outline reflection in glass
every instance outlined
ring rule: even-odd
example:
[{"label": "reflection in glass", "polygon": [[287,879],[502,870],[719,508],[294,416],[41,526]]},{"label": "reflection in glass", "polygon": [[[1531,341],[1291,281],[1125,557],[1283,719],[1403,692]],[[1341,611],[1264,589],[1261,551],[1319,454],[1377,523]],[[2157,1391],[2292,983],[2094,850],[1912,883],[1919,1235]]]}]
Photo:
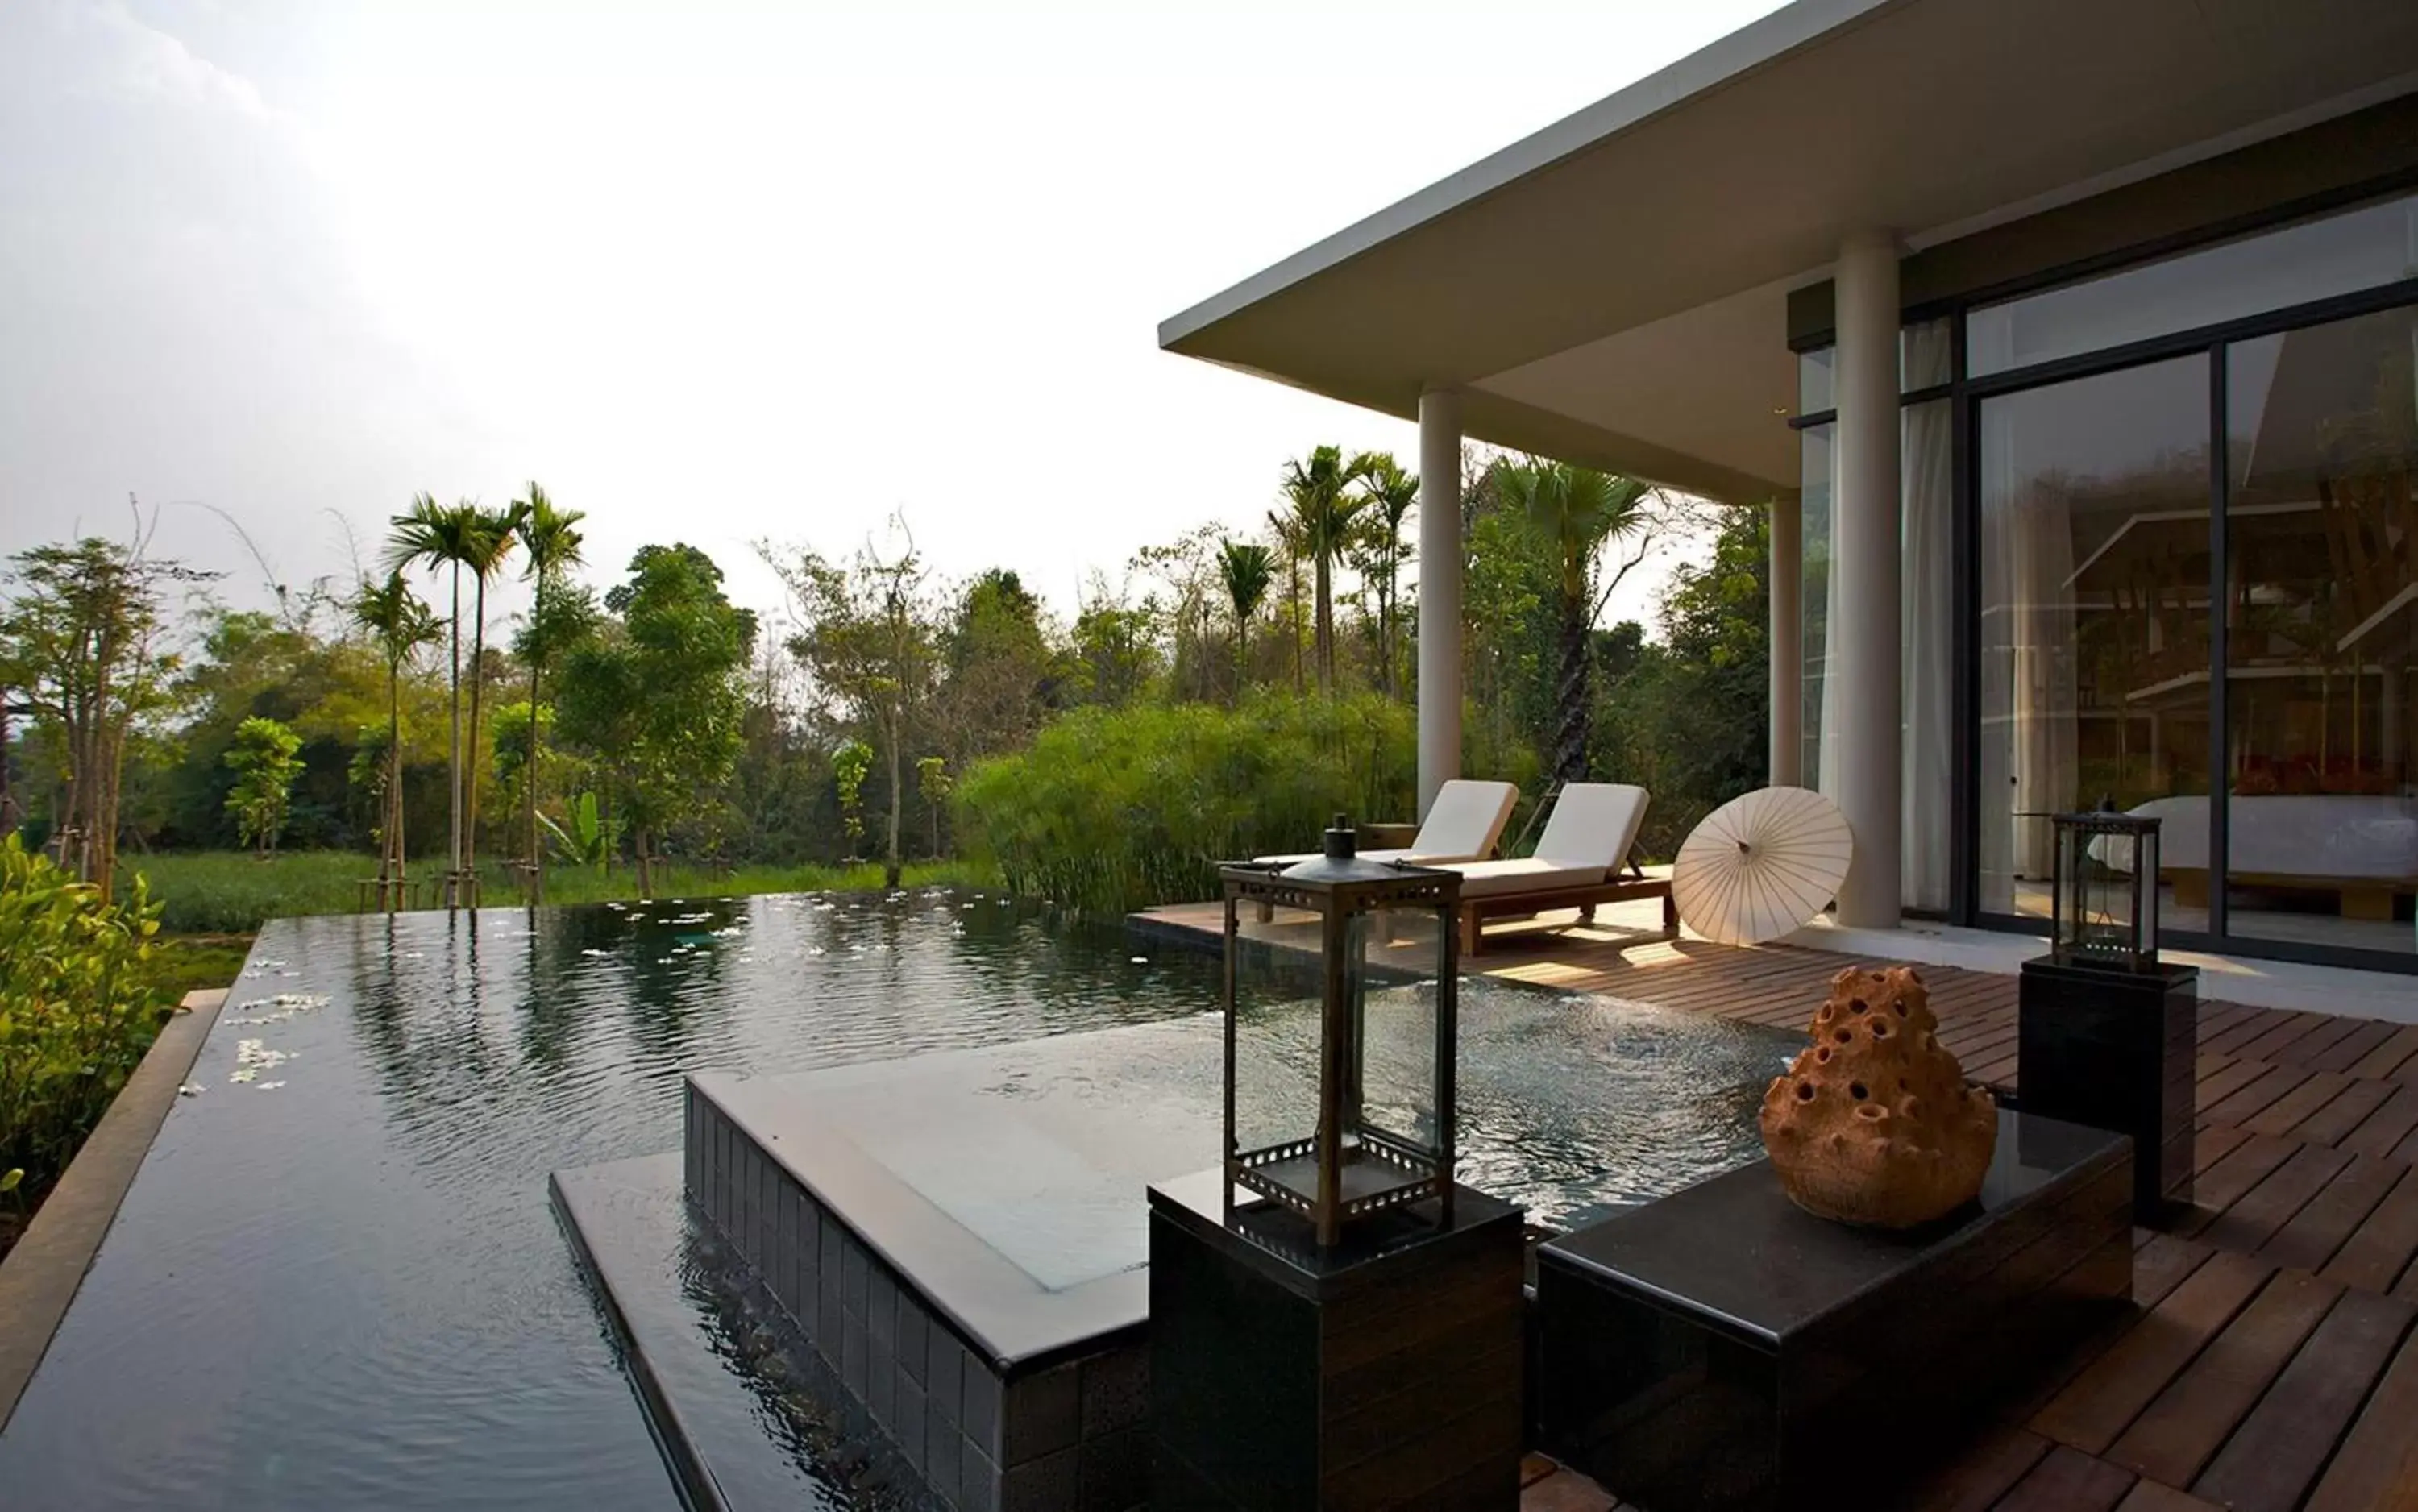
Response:
[{"label": "reflection in glass", "polygon": [[1802,667],[1800,696],[1800,780],[1828,793],[1835,787],[1823,763],[1827,689],[1826,679],[1835,425],[1826,423],[1800,432],[1800,623]]},{"label": "reflection in glass", "polygon": [[1975,377],[2199,328],[2418,277],[2418,196],[2410,196],[2292,225],[1972,311],[1967,317],[1968,372]]},{"label": "reflection in glass", "polygon": [[[1904,326],[1900,333],[1900,392],[1905,393],[1947,384],[1952,377],[1951,317],[1940,317]],[[1835,406],[1835,346],[1827,346],[1798,354],[1799,397],[1797,413],[1815,416]]]},{"label": "reflection in glass", "polygon": [[1834,346],[1822,348],[1800,354],[1798,360],[1799,387],[1798,415],[1819,414],[1834,406]]},{"label": "reflection in glass", "polygon": [[2227,649],[2228,930],[2238,935],[2410,953],[2412,892],[2418,890],[2418,800],[2412,800],[2413,644],[2418,644],[2418,311],[2403,309],[2242,343],[2228,348]]},{"label": "reflection in glass", "polygon": [[[1987,912],[2045,915],[2055,857],[2048,816],[2114,800],[2120,807],[2162,817],[2169,869],[2195,847],[2206,853],[2208,778],[2209,384],[2206,357],[2196,356],[1989,399],[1981,405],[1980,907]],[[2186,929],[2205,928],[2205,918],[2169,908],[2168,923]]]}]

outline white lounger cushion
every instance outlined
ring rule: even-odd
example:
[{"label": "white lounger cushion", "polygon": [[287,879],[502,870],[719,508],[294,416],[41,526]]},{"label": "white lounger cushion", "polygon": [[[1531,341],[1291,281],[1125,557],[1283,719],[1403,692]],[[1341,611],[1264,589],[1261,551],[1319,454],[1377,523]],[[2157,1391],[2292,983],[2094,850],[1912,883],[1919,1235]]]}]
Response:
[{"label": "white lounger cushion", "polygon": [[1437,860],[1476,860],[1491,855],[1507,824],[1519,796],[1516,786],[1507,782],[1454,779],[1444,782],[1409,850],[1411,856]]},{"label": "white lounger cushion", "polygon": [[1624,863],[1634,845],[1650,798],[1645,788],[1632,785],[1573,783],[1564,787],[1535,848],[1535,856],[1567,863],[1591,865],[1606,873]]},{"label": "white lounger cushion", "polygon": [[1547,892],[1595,885],[1605,880],[1606,867],[1556,863],[1541,858],[1532,857],[1473,863],[1450,867],[1462,875],[1461,893],[1463,898]]},{"label": "white lounger cushion", "polygon": [[[1491,854],[1517,802],[1517,786],[1504,782],[1455,779],[1444,783],[1427,817],[1409,848],[1360,851],[1361,858],[1380,862],[1436,863],[1476,860]],[[1289,863],[1313,859],[1318,852],[1254,858],[1260,863]]]},{"label": "white lounger cushion", "polygon": [[1650,798],[1645,789],[1632,785],[1572,784],[1564,787],[1532,858],[1475,863],[1450,867],[1462,877],[1462,894],[1467,897],[1549,892],[1602,883],[1630,854]]}]

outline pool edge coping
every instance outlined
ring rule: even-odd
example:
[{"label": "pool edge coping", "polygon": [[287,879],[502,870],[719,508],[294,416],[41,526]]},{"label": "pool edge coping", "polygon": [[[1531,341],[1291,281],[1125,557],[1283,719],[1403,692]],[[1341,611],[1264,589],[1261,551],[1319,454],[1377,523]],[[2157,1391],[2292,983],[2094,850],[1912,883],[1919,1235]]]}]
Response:
[{"label": "pool edge coping", "polygon": [[5,1431],[72,1302],[232,988],[208,988],[187,992],[0,1267],[0,1431]]}]

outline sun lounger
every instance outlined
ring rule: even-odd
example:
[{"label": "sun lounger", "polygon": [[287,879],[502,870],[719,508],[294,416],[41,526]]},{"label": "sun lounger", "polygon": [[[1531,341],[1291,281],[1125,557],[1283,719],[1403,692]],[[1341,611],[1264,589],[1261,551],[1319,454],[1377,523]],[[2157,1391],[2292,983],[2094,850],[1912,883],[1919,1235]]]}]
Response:
[{"label": "sun lounger", "polygon": [[1482,947],[1484,922],[1492,918],[1528,917],[1552,909],[1576,908],[1587,922],[1599,904],[1660,897],[1665,935],[1676,937],[1677,918],[1667,878],[1621,874],[1631,854],[1650,798],[1645,789],[1630,785],[1572,783],[1562,788],[1532,857],[1471,863],[1448,867],[1461,874],[1461,948],[1464,955],[1477,955]]},{"label": "sun lounger", "polygon": [[[1363,859],[1428,864],[1481,860],[1492,854],[1519,796],[1517,787],[1506,782],[1456,779],[1445,782],[1411,845],[1398,848],[1363,849],[1358,853]],[[1255,857],[1257,863],[1289,864],[1315,858],[1315,853]]]}]

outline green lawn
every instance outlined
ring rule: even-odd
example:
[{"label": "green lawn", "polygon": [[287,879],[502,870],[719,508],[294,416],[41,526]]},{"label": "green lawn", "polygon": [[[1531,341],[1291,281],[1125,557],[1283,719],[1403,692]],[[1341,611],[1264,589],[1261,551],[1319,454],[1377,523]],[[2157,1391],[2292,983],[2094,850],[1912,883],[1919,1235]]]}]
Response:
[{"label": "green lawn", "polygon": [[[268,919],[358,910],[360,878],[375,876],[375,859],[344,851],[299,851],[261,862],[245,852],[165,852],[125,859],[125,870],[145,876],[153,897],[162,903],[161,958],[176,992],[233,983],[258,927]],[[685,865],[657,867],[657,896],[692,898],[786,892],[880,889],[884,877],[878,863],[851,866],[752,866],[728,870]],[[551,868],[546,877],[548,904],[635,899],[635,870],[618,864],[609,876],[594,869]],[[941,862],[908,864],[902,881],[910,887],[943,884],[997,885],[991,869],[969,863]],[[513,907],[524,897],[521,881],[499,864],[482,866],[482,900],[491,907]],[[422,866],[414,875],[436,876],[441,866]]]}]

